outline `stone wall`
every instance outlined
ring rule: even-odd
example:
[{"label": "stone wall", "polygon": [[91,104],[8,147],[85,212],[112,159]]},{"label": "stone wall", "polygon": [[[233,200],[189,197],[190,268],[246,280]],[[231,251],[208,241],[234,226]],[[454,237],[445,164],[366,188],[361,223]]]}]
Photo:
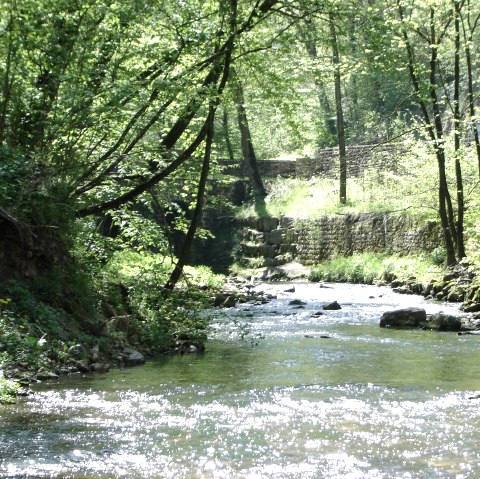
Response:
[{"label": "stone wall", "polygon": [[[286,178],[309,178],[320,175],[330,178],[337,178],[339,170],[338,148],[327,148],[322,150],[316,158],[298,158],[294,160],[262,160],[257,162],[262,177],[267,178],[280,176]],[[397,165],[397,158],[401,155],[403,150],[401,145],[393,145],[367,145],[351,146],[347,148],[347,177],[362,177],[367,168],[372,168],[382,171],[396,171]],[[240,161],[221,160],[220,164],[224,167],[224,173],[238,177],[248,177],[247,167]]]},{"label": "stone wall", "polygon": [[441,244],[440,228],[435,222],[423,222],[408,215],[378,214],[366,213],[364,214],[328,215],[306,220],[294,220],[290,218],[252,218],[245,220],[242,229],[240,255],[245,258],[264,258],[265,264],[269,265],[282,264],[294,260],[306,265],[311,265],[339,255],[348,256],[355,253],[370,252],[387,252],[401,255],[405,255],[431,252]]}]

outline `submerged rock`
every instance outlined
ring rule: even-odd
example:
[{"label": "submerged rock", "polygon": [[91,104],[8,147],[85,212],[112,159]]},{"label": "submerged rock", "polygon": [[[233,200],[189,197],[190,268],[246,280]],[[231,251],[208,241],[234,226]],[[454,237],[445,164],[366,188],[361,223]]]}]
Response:
[{"label": "submerged rock", "polygon": [[94,364],[93,362],[90,366],[91,371],[97,373],[107,373],[110,369],[110,365],[106,363],[96,362]]},{"label": "submerged rock", "polygon": [[51,380],[58,379],[59,376],[55,372],[46,370],[41,370],[36,374],[36,378],[39,380]]},{"label": "submerged rock", "polygon": [[334,301],[328,304],[323,306],[323,310],[338,310],[343,309],[337,301]]},{"label": "submerged rock", "polygon": [[380,327],[405,329],[412,328],[417,328],[425,325],[427,320],[426,311],[421,308],[411,307],[407,308],[385,312],[380,319]]},{"label": "submerged rock", "polygon": [[307,304],[307,303],[303,301],[298,299],[293,299],[295,300],[291,300],[288,304],[292,306],[303,306]]}]

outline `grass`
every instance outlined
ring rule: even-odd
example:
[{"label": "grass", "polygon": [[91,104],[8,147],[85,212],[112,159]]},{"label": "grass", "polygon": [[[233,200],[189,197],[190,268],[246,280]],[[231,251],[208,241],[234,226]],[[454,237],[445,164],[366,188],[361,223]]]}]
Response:
[{"label": "grass", "polygon": [[385,254],[379,254],[363,253],[345,257],[340,257],[326,261],[312,268],[309,278],[312,281],[347,282],[353,283],[372,284],[383,281],[387,277],[393,277],[401,279],[406,279],[413,276],[418,282],[428,282],[439,276],[442,272],[443,268],[434,262],[434,258],[416,257],[407,257],[389,256]]},{"label": "grass", "polygon": [[261,210],[251,204],[245,206],[238,213],[239,217],[262,216],[285,216],[295,218],[310,218],[324,214],[339,212],[346,213],[371,212],[388,212],[408,210],[415,210],[415,214],[430,217],[435,216],[434,196],[422,194],[418,197],[418,191],[409,191],[403,188],[398,176],[385,172],[371,172],[373,176],[360,179],[348,179],[348,199],[346,205],[339,205],[339,193],[337,180],[322,178],[312,178],[308,180],[291,178],[287,179],[279,178],[265,182],[269,193]]}]

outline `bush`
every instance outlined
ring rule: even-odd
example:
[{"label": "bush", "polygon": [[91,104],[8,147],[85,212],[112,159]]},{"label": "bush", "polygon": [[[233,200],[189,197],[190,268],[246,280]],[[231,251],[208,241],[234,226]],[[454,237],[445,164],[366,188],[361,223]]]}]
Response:
[{"label": "bush", "polygon": [[13,381],[6,379],[3,374],[3,370],[0,370],[0,404],[6,404],[13,403],[17,394],[19,390],[19,384]]},{"label": "bush", "polygon": [[168,347],[175,341],[186,340],[196,343],[202,343],[206,340],[209,318],[201,312],[208,306],[206,293],[196,286],[200,285],[204,288],[211,289],[218,288],[223,282],[223,277],[212,273],[206,266],[186,268],[184,278],[175,291],[168,291],[163,288],[168,279],[172,266],[170,259],[156,255],[125,250],[116,252],[106,267],[99,283],[98,288],[104,299],[118,311],[129,310],[133,316],[135,326],[140,336],[139,340],[148,346],[161,348]]}]

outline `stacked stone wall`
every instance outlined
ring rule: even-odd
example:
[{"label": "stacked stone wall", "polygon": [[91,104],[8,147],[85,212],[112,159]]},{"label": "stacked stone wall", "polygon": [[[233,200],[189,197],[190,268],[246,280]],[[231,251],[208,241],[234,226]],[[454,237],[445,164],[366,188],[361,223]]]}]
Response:
[{"label": "stacked stone wall", "polygon": [[245,220],[242,226],[243,235],[241,253],[246,258],[264,258],[266,264],[281,264],[295,259],[304,265],[311,265],[340,255],[349,256],[356,253],[371,252],[375,253],[386,252],[402,255],[429,253],[441,245],[440,227],[435,223],[422,221],[407,215],[369,214],[328,215],[306,220],[295,220],[291,218],[252,218]]},{"label": "stacked stone wall", "polygon": [[[337,178],[339,173],[338,148],[327,148],[320,151],[319,155],[314,158],[298,158],[294,160],[261,160],[257,162],[260,173],[264,178],[280,177],[289,178],[310,178],[314,176],[323,176],[329,178]],[[367,169],[373,169],[381,171],[397,171],[398,165],[398,159],[402,154],[404,150],[401,145],[360,145],[347,147],[347,177],[362,177]],[[223,167],[226,174],[238,177],[248,177],[248,168],[240,161],[229,161],[223,160],[219,162]]]}]

